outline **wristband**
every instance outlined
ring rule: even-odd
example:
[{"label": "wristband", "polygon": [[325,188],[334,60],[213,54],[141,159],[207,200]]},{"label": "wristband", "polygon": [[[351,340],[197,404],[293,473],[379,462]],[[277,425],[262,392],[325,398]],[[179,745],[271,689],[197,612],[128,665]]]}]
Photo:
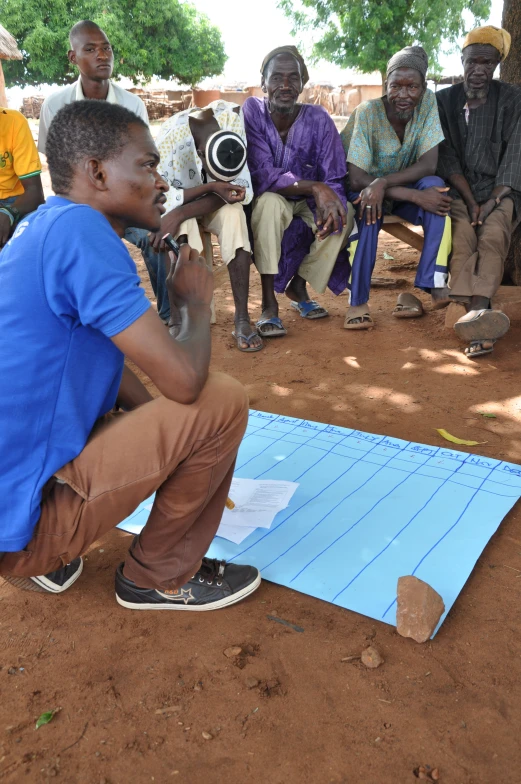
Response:
[{"label": "wristband", "polygon": [[7,215],[10,221],[10,226],[12,227],[14,223],[14,217],[10,211],[6,208],[2,207],[0,207],[0,213]]}]

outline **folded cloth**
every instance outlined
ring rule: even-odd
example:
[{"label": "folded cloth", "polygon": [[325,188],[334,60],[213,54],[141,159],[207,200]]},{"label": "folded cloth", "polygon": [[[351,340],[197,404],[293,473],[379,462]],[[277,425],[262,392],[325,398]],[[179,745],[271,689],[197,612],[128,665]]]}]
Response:
[{"label": "folded cloth", "polygon": [[507,57],[511,46],[511,35],[505,29],[496,27],[491,25],[476,28],[468,33],[463,43],[462,49],[474,44],[489,44],[496,48],[500,54],[501,62]]}]

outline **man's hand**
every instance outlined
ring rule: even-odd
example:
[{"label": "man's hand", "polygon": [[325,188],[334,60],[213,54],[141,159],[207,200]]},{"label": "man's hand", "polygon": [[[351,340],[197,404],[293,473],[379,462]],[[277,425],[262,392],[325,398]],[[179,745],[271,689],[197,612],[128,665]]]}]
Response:
[{"label": "man's hand", "polygon": [[184,218],[183,218],[179,208],[174,208],[162,218],[160,231],[155,233],[151,232],[149,235],[149,241],[151,246],[156,253],[163,252],[167,249],[162,239],[167,234],[171,234],[174,238],[179,234],[179,230]]},{"label": "man's hand", "polygon": [[176,308],[205,306],[210,307],[213,295],[213,275],[197,251],[185,244],[181,246],[179,257],[176,262],[174,254],[170,251],[166,260],[167,268],[166,284],[170,301]]},{"label": "man's hand", "polygon": [[477,225],[480,209],[479,205],[474,201],[470,202],[466,202],[467,208],[472,227]]},{"label": "man's hand", "polygon": [[416,200],[419,206],[428,212],[444,217],[449,216],[450,207],[453,199],[447,194],[449,187],[432,187],[416,192]]},{"label": "man's hand", "polygon": [[0,248],[3,248],[8,241],[11,228],[11,223],[9,217],[4,213],[0,213]]},{"label": "man's hand", "polygon": [[477,217],[477,226],[481,226],[489,215],[490,215],[495,208],[496,207],[496,203],[494,199],[490,199],[480,205]]},{"label": "man's hand", "polygon": [[229,204],[239,203],[245,200],[246,190],[245,188],[228,182],[218,181],[211,183],[212,192],[216,194]]},{"label": "man's hand", "polygon": [[316,218],[317,230],[316,235],[319,240],[323,240],[332,233],[341,232],[346,223],[347,218],[345,209],[337,194],[327,185],[323,183],[314,183],[312,190],[312,194],[316,204]]},{"label": "man's hand", "polygon": [[386,187],[386,181],[383,177],[375,180],[361,191],[359,198],[353,204],[359,204],[359,221],[365,220],[367,225],[374,224],[383,217],[383,203]]}]

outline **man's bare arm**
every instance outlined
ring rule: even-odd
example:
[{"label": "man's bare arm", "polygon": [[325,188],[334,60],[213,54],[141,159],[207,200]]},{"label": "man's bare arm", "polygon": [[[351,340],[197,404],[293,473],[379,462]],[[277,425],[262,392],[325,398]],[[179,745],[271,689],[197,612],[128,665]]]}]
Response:
[{"label": "man's bare arm", "polygon": [[125,411],[129,411],[153,399],[146,388],[131,369],[125,364],[118,394],[116,404]]},{"label": "man's bare arm", "polygon": [[207,379],[211,351],[210,328],[210,305],[213,294],[213,276],[195,251],[183,245],[173,273],[171,265],[167,280],[167,288],[181,315],[181,332],[177,339],[172,338],[155,312],[150,309],[128,328],[112,338],[116,346],[150,378],[165,397],[178,403],[189,404],[196,401]]},{"label": "man's bare arm", "polygon": [[383,186],[386,190],[391,187],[396,186],[413,184],[424,177],[434,175],[436,170],[438,158],[438,145],[430,150],[419,158],[417,162],[406,168],[398,172],[387,175],[383,178],[376,179],[363,170],[351,163],[348,164],[350,186],[353,191],[360,191],[367,187],[373,183],[383,181]]},{"label": "man's bare arm", "polygon": [[22,182],[24,189],[24,193],[17,197],[12,205],[23,216],[37,209],[39,205],[44,203],[45,199],[40,175],[35,175],[26,179]]}]

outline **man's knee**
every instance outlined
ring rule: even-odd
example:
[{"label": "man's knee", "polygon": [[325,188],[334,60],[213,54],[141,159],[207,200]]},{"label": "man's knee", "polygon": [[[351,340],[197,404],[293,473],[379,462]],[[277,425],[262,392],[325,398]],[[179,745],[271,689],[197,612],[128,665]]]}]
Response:
[{"label": "man's knee", "polygon": [[248,413],[249,403],[248,395],[244,386],[238,381],[232,377],[224,373],[218,372],[210,372],[206,383],[197,402],[202,406],[211,406],[220,412],[225,420],[232,422],[238,419],[246,421]]},{"label": "man's knee", "polygon": [[255,200],[252,213],[253,218],[258,217],[269,212],[270,215],[282,215],[288,207],[286,199],[277,193],[266,192]]},{"label": "man's knee", "polygon": [[441,178],[437,176],[431,175],[420,179],[416,184],[416,189],[421,190],[427,189],[433,187],[440,187],[442,188],[447,187],[445,181]]},{"label": "man's knee", "polygon": [[231,231],[246,227],[246,217],[242,204],[226,204],[219,209],[219,216],[221,223],[222,230]]}]

